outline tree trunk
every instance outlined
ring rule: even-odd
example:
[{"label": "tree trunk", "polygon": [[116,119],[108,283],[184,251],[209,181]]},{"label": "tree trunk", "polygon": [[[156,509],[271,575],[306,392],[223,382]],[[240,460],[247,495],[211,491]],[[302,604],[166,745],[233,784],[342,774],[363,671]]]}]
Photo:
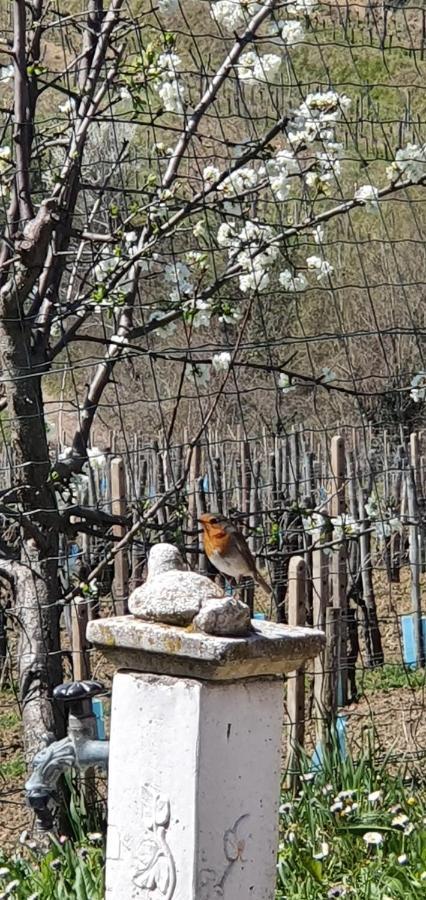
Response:
[{"label": "tree trunk", "polygon": [[51,700],[53,687],[62,681],[62,671],[59,634],[60,605],[57,572],[58,558],[57,508],[53,487],[49,482],[50,467],[41,388],[41,376],[44,366],[43,359],[36,359],[31,347],[29,327],[20,321],[17,298],[14,302],[4,304],[0,321],[0,347],[7,405],[6,433],[9,437],[12,483],[12,501],[9,515],[16,524],[9,529],[19,541],[19,558],[8,565],[14,580],[16,614],[20,629],[17,657],[17,668],[22,705],[25,753],[28,763],[41,743],[46,731],[61,737],[63,726],[59,711],[55,710]]}]

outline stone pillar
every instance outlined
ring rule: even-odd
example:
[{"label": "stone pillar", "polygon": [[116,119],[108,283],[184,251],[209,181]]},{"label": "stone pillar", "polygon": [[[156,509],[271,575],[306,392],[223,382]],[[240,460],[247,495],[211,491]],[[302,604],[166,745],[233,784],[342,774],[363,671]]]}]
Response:
[{"label": "stone pillar", "polygon": [[119,669],[113,684],[110,743],[106,885],[106,900],[273,900],[275,892],[278,813],[282,749],[283,673],[294,670],[321,651],[325,638],[319,630],[286,627],[256,620],[252,634],[243,638],[216,637],[174,626],[148,623],[130,616],[90,622],[87,636]]}]

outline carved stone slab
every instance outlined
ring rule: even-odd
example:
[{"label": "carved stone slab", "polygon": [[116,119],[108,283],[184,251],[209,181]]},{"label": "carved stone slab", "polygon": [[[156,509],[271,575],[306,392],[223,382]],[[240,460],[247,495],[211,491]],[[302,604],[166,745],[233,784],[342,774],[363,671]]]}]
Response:
[{"label": "carved stone slab", "polygon": [[96,646],[120,669],[169,675],[176,675],[213,680],[226,680],[282,674],[296,670],[305,660],[315,657],[325,645],[325,635],[317,629],[291,627],[257,620],[252,621],[253,630],[247,637],[223,637],[204,634],[188,628],[157,623],[145,622],[130,615],[90,621],[87,630],[87,639]]},{"label": "carved stone slab", "polygon": [[121,671],[115,676],[111,704],[111,742],[108,799],[108,826],[105,900],[273,900],[275,893],[282,740],[283,687],[278,679],[253,679],[223,683]]}]

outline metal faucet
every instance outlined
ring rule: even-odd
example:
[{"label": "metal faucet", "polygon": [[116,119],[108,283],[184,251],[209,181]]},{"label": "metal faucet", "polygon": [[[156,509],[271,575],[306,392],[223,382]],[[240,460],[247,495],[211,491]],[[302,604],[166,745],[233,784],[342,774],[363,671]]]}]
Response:
[{"label": "metal faucet", "polygon": [[68,735],[61,740],[50,742],[35,754],[32,765],[33,770],[25,785],[25,791],[28,804],[35,812],[41,831],[52,831],[54,818],[57,807],[57,783],[61,774],[70,769],[76,769],[83,771],[88,768],[95,767],[106,769],[108,765],[109,741],[97,740],[96,720],[92,710],[91,698],[106,691],[104,686],[98,681],[78,681],[61,684],[53,690],[54,699],[69,704]]}]

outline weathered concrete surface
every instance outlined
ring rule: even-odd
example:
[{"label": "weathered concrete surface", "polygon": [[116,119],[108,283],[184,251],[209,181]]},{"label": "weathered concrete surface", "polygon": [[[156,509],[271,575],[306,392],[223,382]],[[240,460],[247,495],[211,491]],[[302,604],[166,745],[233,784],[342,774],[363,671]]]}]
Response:
[{"label": "weathered concrete surface", "polygon": [[143,621],[131,615],[91,621],[87,626],[87,639],[96,646],[119,668],[170,675],[179,675],[216,680],[227,680],[266,675],[277,675],[296,670],[306,659],[314,658],[326,643],[324,633],[316,629],[296,628],[253,619],[251,633],[243,637],[223,637],[204,634],[189,628]]},{"label": "weathered concrete surface", "polygon": [[275,894],[282,721],[282,685],[277,679],[257,679],[224,684],[200,682],[188,679],[120,672],[115,678],[112,696],[106,882],[106,900],[253,900],[273,900]]}]

